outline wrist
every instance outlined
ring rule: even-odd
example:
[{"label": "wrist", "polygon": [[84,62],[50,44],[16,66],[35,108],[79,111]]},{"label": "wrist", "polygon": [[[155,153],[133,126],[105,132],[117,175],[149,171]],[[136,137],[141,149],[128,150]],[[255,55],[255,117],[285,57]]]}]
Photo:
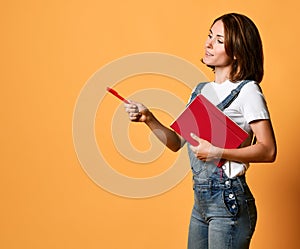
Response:
[{"label": "wrist", "polygon": [[223,153],[223,149],[215,146],[212,146],[211,151],[212,156],[216,159],[218,159],[222,158]]},{"label": "wrist", "polygon": [[145,109],[141,114],[142,116],[143,114],[145,118],[144,121],[147,125],[151,124],[155,118],[153,114],[149,109]]}]

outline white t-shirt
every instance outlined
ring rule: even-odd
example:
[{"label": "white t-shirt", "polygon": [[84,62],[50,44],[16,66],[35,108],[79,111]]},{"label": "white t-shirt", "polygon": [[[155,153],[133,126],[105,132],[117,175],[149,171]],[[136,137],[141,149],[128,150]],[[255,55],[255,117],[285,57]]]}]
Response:
[{"label": "white t-shirt", "polygon": [[[252,81],[243,86],[238,96],[223,112],[230,118],[235,122],[242,128],[249,133],[249,138],[240,146],[242,147],[250,145],[252,140],[252,135],[253,133],[249,124],[251,122],[257,120],[269,119],[270,118],[268,110],[265,99],[258,86],[254,81]],[[204,96],[214,104],[216,105],[223,101],[230,93],[234,89],[238,86],[241,82],[232,83],[231,81],[227,80],[219,85],[219,83],[211,82],[205,85],[201,91]],[[229,178],[233,178],[236,176],[243,175],[249,167],[249,164],[245,164],[231,161],[227,161],[223,166],[224,171]]]}]

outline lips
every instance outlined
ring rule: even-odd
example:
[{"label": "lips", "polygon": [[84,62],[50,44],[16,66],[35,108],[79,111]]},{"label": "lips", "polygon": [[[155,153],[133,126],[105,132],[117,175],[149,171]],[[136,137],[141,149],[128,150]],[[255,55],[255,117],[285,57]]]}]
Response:
[{"label": "lips", "polygon": [[207,51],[205,51],[205,55],[209,56],[213,56],[213,54]]}]

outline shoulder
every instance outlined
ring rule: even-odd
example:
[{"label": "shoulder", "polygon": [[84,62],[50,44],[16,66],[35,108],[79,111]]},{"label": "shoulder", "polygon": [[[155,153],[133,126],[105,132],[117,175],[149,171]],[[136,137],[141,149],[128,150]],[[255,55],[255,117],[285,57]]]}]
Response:
[{"label": "shoulder", "polygon": [[202,82],[198,83],[198,85],[192,90],[194,91],[201,92],[202,89],[208,85],[209,85],[210,82]]},{"label": "shoulder", "polygon": [[262,92],[261,88],[258,83],[254,81],[251,81],[244,85],[240,91],[239,97],[243,99],[245,98],[249,101],[254,100],[258,98],[260,99],[264,99],[264,96]]},{"label": "shoulder", "polygon": [[252,81],[248,83],[241,89],[241,90],[237,100],[238,101],[240,105],[240,109],[245,115],[245,117],[248,122],[259,119],[268,119],[269,117],[267,105],[265,98],[262,92],[260,87],[256,82]]},{"label": "shoulder", "polygon": [[[254,81],[250,81],[244,85],[241,90],[241,92],[246,92],[250,91],[254,92],[258,92],[262,93],[261,88],[259,85],[260,84]],[[240,84],[243,82],[239,83]]]}]

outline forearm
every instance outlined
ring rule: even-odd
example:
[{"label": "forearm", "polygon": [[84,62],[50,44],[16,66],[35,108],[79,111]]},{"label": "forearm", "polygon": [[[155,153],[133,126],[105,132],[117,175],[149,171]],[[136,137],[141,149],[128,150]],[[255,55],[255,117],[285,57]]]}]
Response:
[{"label": "forearm", "polygon": [[201,160],[208,161],[213,160],[218,158],[222,158],[231,161],[236,161],[245,163],[256,162],[272,162],[275,160],[277,152],[275,138],[271,123],[269,120],[261,120],[250,124],[253,131],[257,139],[257,143],[253,145],[247,146],[242,148],[232,149],[227,149],[216,147],[207,141],[200,138],[194,135],[192,137],[199,143],[198,146],[190,146],[196,157]]},{"label": "forearm", "polygon": [[150,111],[149,112],[145,121],[145,123],[151,130],[156,137],[170,149],[173,151],[177,151],[183,146],[184,142],[184,141],[177,133],[163,125]]},{"label": "forearm", "polygon": [[241,148],[235,149],[222,149],[222,158],[229,160],[238,161],[246,163],[251,162],[274,162],[276,157],[277,151],[275,138],[272,126],[270,120],[260,120],[262,121],[257,121],[250,124],[255,135],[257,139],[257,143],[253,145]]},{"label": "forearm", "polygon": [[162,124],[156,118],[149,109],[144,106],[143,104],[136,102],[130,101],[130,103],[128,103],[124,104],[126,112],[129,114],[129,119],[134,122],[143,122],[147,125],[160,141],[173,151],[177,151],[184,145],[185,141],[185,140],[178,135],[172,130],[166,127]]},{"label": "forearm", "polygon": [[276,148],[272,146],[267,146],[261,143],[258,143],[253,145],[241,148],[235,149],[223,149],[219,148],[221,151],[222,156],[221,157],[227,160],[233,161],[237,161],[245,163],[256,162],[274,162],[274,161],[276,157]]}]

